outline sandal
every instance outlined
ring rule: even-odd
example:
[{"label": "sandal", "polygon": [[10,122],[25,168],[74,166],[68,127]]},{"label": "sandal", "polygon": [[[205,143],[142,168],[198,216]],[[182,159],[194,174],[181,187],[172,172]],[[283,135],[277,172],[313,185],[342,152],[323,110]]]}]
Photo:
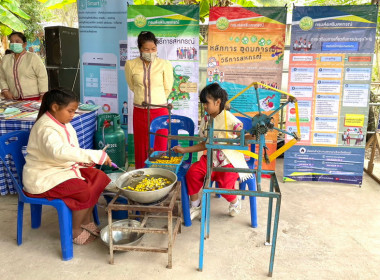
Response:
[{"label": "sandal", "polygon": [[90,222],[89,224],[85,225],[81,225],[81,228],[85,230],[95,236],[98,237],[100,236],[100,229],[96,226],[94,222]]},{"label": "sandal", "polygon": [[79,245],[85,245],[95,240],[97,238],[93,236],[90,233],[85,230],[83,230],[77,237],[73,239],[73,243]]}]

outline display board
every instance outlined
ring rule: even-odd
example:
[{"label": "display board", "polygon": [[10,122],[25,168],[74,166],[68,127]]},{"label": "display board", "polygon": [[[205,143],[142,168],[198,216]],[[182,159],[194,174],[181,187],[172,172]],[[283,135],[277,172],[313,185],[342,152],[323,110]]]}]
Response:
[{"label": "display board", "polygon": [[[229,98],[233,97],[253,82],[260,82],[277,89],[281,88],[282,70],[284,50],[286,19],[286,7],[256,7],[252,8],[232,7],[215,7],[210,10],[208,44],[208,53],[207,84],[217,82],[228,92]],[[235,100],[231,102],[231,106],[251,116],[257,114],[257,103],[260,102],[262,110],[268,115],[279,105],[280,97],[273,92],[265,89],[260,91],[259,101],[257,100],[254,88],[250,88]],[[267,133],[266,144],[269,149],[268,154],[274,153],[277,146],[277,131]],[[268,165],[264,164],[264,168],[274,170],[275,166],[275,160]],[[275,124],[278,125],[278,113],[274,117]]]},{"label": "display board", "polygon": [[[301,141],[285,153],[284,168],[284,181],[324,181],[357,184],[362,184],[365,144],[365,137],[367,129],[370,87],[377,19],[378,7],[369,5],[361,6],[354,6],[302,7],[294,7],[293,14],[289,68],[288,92],[292,94],[298,99],[301,128]],[[290,107],[287,112],[286,125],[287,129],[290,133],[295,130],[294,108]]]},{"label": "display board", "polygon": [[[188,116],[194,120],[197,133],[198,130],[198,98],[199,64],[199,6],[193,5],[188,6],[184,5],[156,6],[135,5],[128,8],[128,59],[133,59],[140,56],[139,50],[137,46],[137,37],[141,31],[150,31],[154,33],[158,40],[158,57],[171,61],[174,69],[174,85],[168,101],[173,104],[172,114]],[[133,111],[133,93],[129,91],[128,100],[129,113]],[[132,119],[130,119],[128,132],[133,133]]]},{"label": "display board", "polygon": [[124,65],[126,60],[127,28],[127,3],[133,3],[133,0],[121,1],[97,1],[77,0],[80,41],[81,97],[81,101],[85,103],[100,105],[99,113],[122,113],[123,102],[127,100],[127,86],[124,73]]}]

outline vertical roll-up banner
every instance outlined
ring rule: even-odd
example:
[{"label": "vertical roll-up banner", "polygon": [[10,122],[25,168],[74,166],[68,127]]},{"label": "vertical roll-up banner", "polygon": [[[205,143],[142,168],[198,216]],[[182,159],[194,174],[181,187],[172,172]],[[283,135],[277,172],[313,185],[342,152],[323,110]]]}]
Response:
[{"label": "vertical roll-up banner", "polygon": [[[369,106],[370,87],[376,31],[378,7],[370,5],[356,6],[294,7],[293,14],[289,70],[288,91],[297,97],[301,124],[301,141],[285,153],[284,168],[284,181],[322,181],[355,184],[362,185],[364,158]],[[292,132],[295,128],[294,108],[289,107],[286,122],[288,131]]]},{"label": "vertical roll-up banner", "polygon": [[122,113],[123,102],[127,100],[127,86],[124,74],[124,65],[126,60],[127,44],[127,2],[132,3],[132,0],[112,1],[77,0],[80,41],[80,59],[81,77],[80,81],[81,89],[81,101],[85,103],[100,105],[98,113]]},{"label": "vertical roll-up banner", "polygon": [[[207,84],[217,82],[227,91],[229,100],[253,82],[260,82],[275,88],[281,89],[282,70],[284,51],[286,20],[286,7],[256,7],[252,8],[232,7],[215,7],[210,10],[209,22]],[[280,95],[265,89],[259,89],[259,100],[257,100],[255,91],[252,87],[231,102],[231,106],[251,116],[256,115],[258,110],[257,105],[259,101],[261,109],[266,114],[270,114],[274,109],[279,107],[280,101]],[[277,131],[271,131],[266,136],[266,144],[269,149],[269,154],[273,153],[277,146]],[[275,166],[275,160],[268,165],[264,164],[262,168],[274,170]],[[274,117],[276,127],[278,123],[278,113]]]},{"label": "vertical roll-up banner", "polygon": [[[171,61],[173,68],[174,82],[172,91],[169,96],[168,102],[173,104],[172,114],[189,116],[194,122],[197,133],[198,127],[198,91],[199,69],[199,6],[195,5],[178,5],[180,6],[171,5],[151,6],[139,5],[128,6],[128,59],[133,59],[141,55],[137,46],[137,37],[141,31],[150,31],[154,33],[158,40],[157,48],[159,57]],[[130,91],[128,106],[131,113],[133,109],[133,93]],[[132,117],[129,121],[129,133],[133,133]]]}]

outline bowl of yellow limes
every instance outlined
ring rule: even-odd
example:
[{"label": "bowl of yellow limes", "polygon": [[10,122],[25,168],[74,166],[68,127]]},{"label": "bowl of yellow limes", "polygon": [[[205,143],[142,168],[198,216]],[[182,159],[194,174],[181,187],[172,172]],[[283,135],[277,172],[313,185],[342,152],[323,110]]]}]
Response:
[{"label": "bowl of yellow limes", "polygon": [[131,200],[140,203],[151,203],[156,202],[160,200],[166,196],[171,190],[177,181],[177,177],[175,173],[169,170],[161,168],[143,168],[127,172],[119,177],[115,182],[118,189],[121,190],[122,194]]}]

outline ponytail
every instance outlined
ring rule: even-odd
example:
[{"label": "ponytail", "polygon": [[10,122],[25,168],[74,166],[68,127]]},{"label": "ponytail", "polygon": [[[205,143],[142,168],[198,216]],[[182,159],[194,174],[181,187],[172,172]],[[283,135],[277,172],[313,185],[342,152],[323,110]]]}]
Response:
[{"label": "ponytail", "polygon": [[79,101],[76,95],[73,91],[63,88],[57,88],[49,91],[45,93],[42,99],[42,100],[39,112],[36,120],[37,120],[44,114],[49,111],[54,103],[58,105],[60,107],[64,107],[69,105],[69,103],[74,102],[79,102]]}]

